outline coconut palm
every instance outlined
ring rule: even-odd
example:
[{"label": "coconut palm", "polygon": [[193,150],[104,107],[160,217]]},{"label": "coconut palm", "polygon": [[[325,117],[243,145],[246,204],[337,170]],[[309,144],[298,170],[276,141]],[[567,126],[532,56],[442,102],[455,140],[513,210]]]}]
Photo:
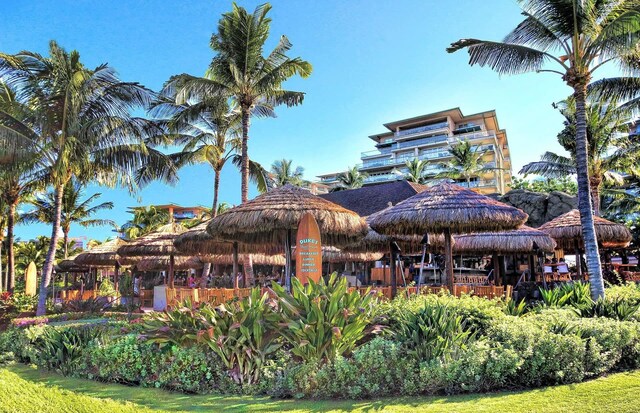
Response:
[{"label": "coconut palm", "polygon": [[[62,239],[63,251],[62,258],[66,259],[69,255],[68,247],[69,243],[69,235],[72,224],[77,224],[84,227],[88,227],[108,225],[115,227],[116,225],[114,221],[106,219],[96,219],[91,217],[101,211],[113,209],[113,202],[105,202],[95,205],[90,205],[96,200],[101,197],[101,193],[96,193],[83,200],[84,194],[83,187],[72,179],[64,188],[61,206],[60,228],[63,234],[63,241]],[[43,196],[37,196],[28,202],[35,208],[25,213],[20,216],[20,220],[25,223],[31,223],[40,222],[50,224],[55,220],[55,194],[51,191]]]},{"label": "coconut palm", "polygon": [[407,171],[404,176],[406,180],[412,182],[420,184],[425,184],[428,180],[426,169],[427,169],[428,163],[426,160],[421,160],[417,158],[415,158],[406,161],[406,165]]},{"label": "coconut palm", "polygon": [[162,226],[167,225],[171,219],[167,210],[161,210],[152,205],[145,207],[137,207],[133,208],[133,218],[123,225],[120,229],[126,239],[134,239],[145,235],[155,231]]},{"label": "coconut palm", "polygon": [[[462,39],[452,44],[446,51],[453,52],[466,48],[470,56],[470,65],[488,66],[500,74],[517,74],[529,72],[544,72],[559,75],[566,84],[573,89],[576,108],[575,154],[579,193],[578,201],[592,294],[594,300],[604,296],[604,286],[596,237],[589,183],[586,101],[588,88],[596,71],[608,62],[616,62],[626,67],[637,68],[637,56],[640,39],[640,4],[634,0],[605,1],[593,0],[530,0],[521,2],[524,20],[501,42],[472,39]],[[622,100],[632,95],[637,96],[640,79],[624,77],[602,81],[603,94],[615,95]],[[546,64],[555,64],[554,68],[547,68]]]},{"label": "coconut palm", "polygon": [[301,186],[309,181],[303,180],[304,168],[300,166],[293,169],[292,160],[282,159],[273,162],[271,166],[271,170],[269,174],[270,187],[280,187],[289,184],[296,186]]},{"label": "coconut palm", "polygon": [[[621,172],[637,176],[640,171],[637,164],[637,160],[640,153],[640,145],[628,137],[628,120],[631,116],[631,112],[623,106],[618,106],[615,101],[607,102],[590,99],[587,103],[586,109],[589,181],[594,214],[600,216],[601,193],[603,184],[610,185],[624,185],[624,178]],[[559,155],[552,152],[545,152],[541,157],[540,161],[527,164],[521,169],[520,174],[535,174],[550,178],[559,178],[576,174],[575,146],[575,105],[572,98],[555,105],[565,118],[564,128],[558,135],[558,142],[568,152],[569,156]]]},{"label": "coconut palm", "polygon": [[368,174],[360,172],[356,166],[352,166],[354,167],[349,168],[344,172],[340,173],[337,177],[337,182],[336,186],[331,191],[337,191],[351,189],[356,189],[362,187]]},{"label": "coconut palm", "polygon": [[182,75],[175,78],[165,89],[170,95],[172,87],[176,89],[176,104],[182,104],[192,100],[199,101],[206,97],[230,97],[234,105],[238,107],[241,117],[241,198],[243,203],[248,200],[248,184],[250,177],[248,146],[250,123],[250,116],[267,117],[275,117],[274,108],[279,105],[293,106],[301,104],[305,93],[282,89],[282,83],[296,74],[305,77],[310,75],[312,68],[310,64],[298,57],[291,58],[286,55],[292,46],[286,36],[281,36],[276,46],[267,57],[263,56],[264,43],[268,40],[271,20],[267,15],[271,8],[270,4],[264,4],[257,7],[253,13],[248,13],[245,9],[234,4],[232,11],[224,14],[218,24],[217,32],[211,36],[210,46],[216,54],[210,64],[205,78]]},{"label": "coconut palm", "polygon": [[485,172],[496,169],[487,166],[483,159],[486,151],[480,151],[477,147],[473,147],[467,139],[451,146],[448,151],[452,159],[439,165],[442,170],[435,176],[440,178],[463,179],[466,183],[466,185],[469,189],[471,185],[471,178],[480,176]]},{"label": "coconut palm", "polygon": [[157,135],[154,122],[131,116],[132,109],[148,107],[154,93],[137,83],[123,82],[116,76],[114,69],[105,64],[90,70],[82,64],[78,51],[68,52],[51,41],[48,56],[26,51],[10,56],[0,54],[0,78],[16,90],[32,112],[27,121],[19,121],[5,113],[0,119],[5,126],[21,133],[13,135],[37,155],[38,167],[46,172],[54,192],[54,221],[52,225],[52,234],[41,281],[37,314],[43,315],[57,247],[64,188],[72,177],[110,185],[123,184],[133,191],[138,187],[134,177],[135,170],[145,164],[154,168],[146,168],[144,176],[138,176],[140,182],[148,181],[151,175],[172,183],[176,180],[175,167],[169,158],[152,147],[148,137]]}]

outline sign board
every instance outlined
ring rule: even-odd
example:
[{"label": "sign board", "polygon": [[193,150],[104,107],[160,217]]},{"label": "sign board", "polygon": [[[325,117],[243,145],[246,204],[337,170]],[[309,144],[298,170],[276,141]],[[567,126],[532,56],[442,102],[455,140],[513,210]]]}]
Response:
[{"label": "sign board", "polygon": [[320,233],[318,225],[312,214],[306,212],[302,217],[299,223],[296,240],[296,247],[295,251],[296,257],[296,270],[295,274],[302,284],[307,284],[308,280],[319,281],[322,275],[322,251]]},{"label": "sign board", "polygon": [[36,296],[37,274],[37,269],[35,264],[32,260],[29,264],[25,272],[25,294],[28,296]]}]

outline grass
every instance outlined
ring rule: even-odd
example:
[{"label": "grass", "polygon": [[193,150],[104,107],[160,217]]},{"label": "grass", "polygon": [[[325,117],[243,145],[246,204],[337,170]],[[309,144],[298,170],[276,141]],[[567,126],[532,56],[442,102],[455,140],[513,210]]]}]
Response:
[{"label": "grass", "polygon": [[225,412],[271,412],[275,411],[298,412],[341,412],[346,411],[369,412],[510,412],[600,412],[605,411],[621,413],[638,411],[636,396],[640,390],[640,371],[621,373],[583,383],[523,391],[488,394],[433,397],[397,398],[355,401],[277,400],[264,397],[226,397],[210,395],[188,395],[160,390],[101,383],[87,380],[68,378],[22,365],[11,365],[0,370],[0,412],[97,412],[121,413],[136,412],[202,412],[206,411]]}]

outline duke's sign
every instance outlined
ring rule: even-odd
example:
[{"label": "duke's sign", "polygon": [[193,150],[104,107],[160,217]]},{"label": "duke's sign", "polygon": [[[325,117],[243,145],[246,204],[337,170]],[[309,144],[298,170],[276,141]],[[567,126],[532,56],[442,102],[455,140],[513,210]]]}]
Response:
[{"label": "duke's sign", "polygon": [[319,281],[322,274],[322,253],[320,233],[318,225],[314,217],[309,212],[302,216],[298,227],[296,243],[296,275],[301,282],[305,285],[311,278],[315,283]]}]

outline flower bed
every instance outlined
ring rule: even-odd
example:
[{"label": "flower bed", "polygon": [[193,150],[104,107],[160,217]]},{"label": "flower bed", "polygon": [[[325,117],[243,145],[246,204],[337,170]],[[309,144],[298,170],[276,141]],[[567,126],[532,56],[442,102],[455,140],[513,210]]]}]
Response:
[{"label": "flower bed", "polygon": [[344,281],[333,277],[329,282],[304,286],[294,282],[292,295],[275,286],[271,294],[261,295],[257,289],[247,298],[216,307],[205,305],[194,307],[188,303],[165,313],[148,315],[135,322],[112,321],[97,324],[35,325],[11,328],[0,337],[0,352],[13,352],[17,359],[74,376],[196,393],[267,394],[278,397],[335,398],[366,398],[396,395],[449,394],[574,383],[611,372],[634,369],[640,367],[640,325],[638,321],[639,289],[632,285],[608,288],[608,300],[594,303],[589,297],[588,287],[579,284],[545,293],[543,302],[528,305],[463,296],[436,295],[399,297],[392,301],[380,301],[372,294],[349,293]]}]

